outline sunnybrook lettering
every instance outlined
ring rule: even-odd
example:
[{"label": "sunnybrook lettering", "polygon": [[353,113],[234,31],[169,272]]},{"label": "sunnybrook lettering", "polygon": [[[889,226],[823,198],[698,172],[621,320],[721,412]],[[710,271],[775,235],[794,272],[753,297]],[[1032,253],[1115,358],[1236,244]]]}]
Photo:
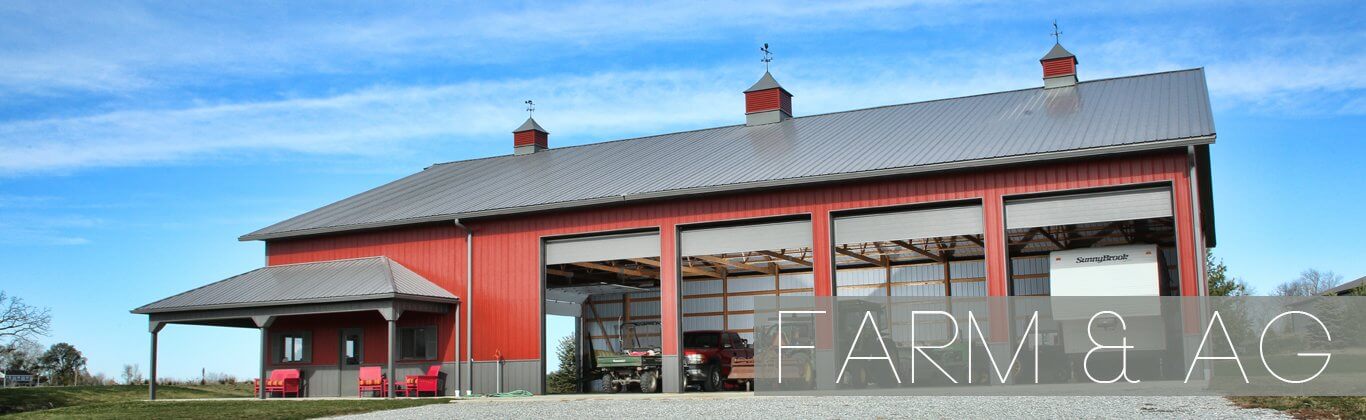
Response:
[{"label": "sunnybrook lettering", "polygon": [[1097,263],[1113,261],[1125,261],[1129,260],[1129,254],[1113,255],[1106,254],[1106,255],[1091,257],[1076,257],[1076,263]]}]

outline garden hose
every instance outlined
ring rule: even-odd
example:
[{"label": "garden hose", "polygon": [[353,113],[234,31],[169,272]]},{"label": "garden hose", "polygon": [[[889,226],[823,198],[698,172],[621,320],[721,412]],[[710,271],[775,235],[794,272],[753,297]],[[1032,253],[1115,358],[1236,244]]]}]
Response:
[{"label": "garden hose", "polygon": [[496,393],[485,394],[484,397],[498,398],[519,397],[529,397],[534,395],[530,392],[525,390],[516,390],[508,392]]}]

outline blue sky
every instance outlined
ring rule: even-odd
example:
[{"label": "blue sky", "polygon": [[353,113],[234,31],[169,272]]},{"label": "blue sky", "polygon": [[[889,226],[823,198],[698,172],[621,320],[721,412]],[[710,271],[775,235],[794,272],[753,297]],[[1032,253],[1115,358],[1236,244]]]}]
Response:
[{"label": "blue sky", "polygon": [[[416,171],[432,163],[511,152],[509,131],[525,118],[521,101],[534,98],[553,147],[742,122],[742,91],[761,74],[757,45],[773,44],[775,76],[794,93],[797,115],[1039,86],[1038,58],[1051,46],[1050,22],[1059,20],[1064,45],[1079,56],[1082,80],[1205,66],[1219,135],[1213,154],[1220,255],[1237,274],[1264,292],[1308,267],[1334,270],[1349,279],[1366,275],[1361,209],[1366,207],[1366,170],[1359,160],[1366,146],[1366,6],[1350,1],[1290,6],[1256,2],[1129,2],[1137,4],[870,1],[782,4],[760,1],[732,4],[496,3],[406,3],[205,2],[183,3],[15,1],[0,3],[0,267],[0,289],[54,310],[54,329],[44,342],[69,341],[86,352],[92,370],[114,374],[125,362],[146,365],[146,319],[126,312],[141,304],[263,265],[263,246],[234,239],[244,233]],[[202,368],[254,378],[256,333],[224,328],[170,326],[162,336],[162,375],[191,378]]]}]

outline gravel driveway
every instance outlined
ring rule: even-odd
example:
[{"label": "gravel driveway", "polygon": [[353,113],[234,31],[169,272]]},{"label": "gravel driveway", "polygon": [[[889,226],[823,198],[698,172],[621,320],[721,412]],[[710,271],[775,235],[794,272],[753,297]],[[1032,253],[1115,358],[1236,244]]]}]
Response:
[{"label": "gravel driveway", "polygon": [[1288,417],[1275,410],[1238,408],[1221,397],[855,397],[756,397],[742,393],[656,395],[622,394],[607,396],[543,396],[504,400],[478,399],[344,417],[348,419],[506,418],[523,419],[558,418],[623,418],[627,412],[634,418],[716,418],[721,416],[744,419],[789,418],[1136,418],[1225,418],[1229,419],[1270,418],[1283,419]]}]

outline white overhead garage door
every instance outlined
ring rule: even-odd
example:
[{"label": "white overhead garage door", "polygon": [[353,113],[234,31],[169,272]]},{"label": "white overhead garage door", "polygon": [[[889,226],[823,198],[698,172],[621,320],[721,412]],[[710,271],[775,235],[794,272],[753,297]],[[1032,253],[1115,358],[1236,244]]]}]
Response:
[{"label": "white overhead garage door", "polygon": [[981,205],[904,211],[841,217],[834,219],[834,238],[836,244],[846,244],[930,238],[963,235],[975,235],[983,233],[983,214]]},{"label": "white overhead garage door", "polygon": [[756,224],[751,225],[685,230],[680,235],[680,255],[685,257],[690,256],[722,254],[764,250],[793,249],[811,247],[812,237],[810,220]]},{"label": "white overhead garage door", "polygon": [[605,235],[577,238],[546,240],[545,245],[545,265],[580,262],[590,262],[616,260],[632,258],[652,258],[660,256],[660,240],[658,232]]},{"label": "white overhead garage door", "polygon": [[1165,217],[1173,216],[1170,186],[1149,188],[1077,194],[1049,197],[1025,199],[1008,201],[1005,207],[1006,227],[1010,229],[1116,221]]}]

